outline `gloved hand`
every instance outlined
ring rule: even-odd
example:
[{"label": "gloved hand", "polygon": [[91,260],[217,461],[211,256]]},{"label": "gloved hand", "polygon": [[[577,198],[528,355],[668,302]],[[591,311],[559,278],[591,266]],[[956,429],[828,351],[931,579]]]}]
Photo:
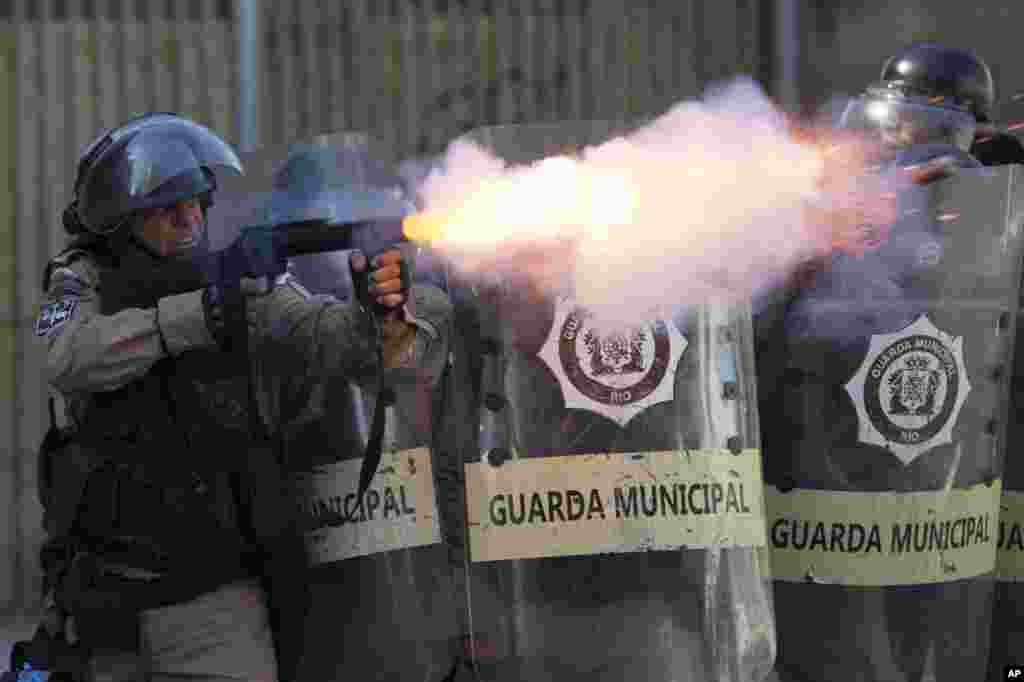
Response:
[{"label": "gloved hand", "polygon": [[[221,348],[225,348],[227,341],[227,324],[224,312],[224,290],[219,286],[215,284],[206,287],[203,293],[202,300],[207,327],[217,343]],[[240,289],[243,296],[260,296],[268,294],[272,287],[269,278],[263,277],[258,279],[242,278]]]},{"label": "gloved hand", "polygon": [[209,285],[203,292],[202,301],[206,325],[217,344],[221,349],[225,348],[227,342],[226,325],[224,310],[223,291],[216,285]]},{"label": "gloved hand", "polygon": [[395,247],[368,259],[361,251],[355,250],[350,253],[350,260],[357,296],[361,304],[370,309],[382,319],[397,319],[406,300],[411,283],[410,267],[403,260],[402,252]]},{"label": "gloved hand", "polygon": [[377,316],[380,323],[383,365],[386,369],[399,365],[407,358],[415,339],[416,327],[405,319],[404,308],[409,293],[410,283],[409,268],[398,248],[382,252],[368,262],[366,256],[358,250],[350,253],[350,265],[360,302]]}]

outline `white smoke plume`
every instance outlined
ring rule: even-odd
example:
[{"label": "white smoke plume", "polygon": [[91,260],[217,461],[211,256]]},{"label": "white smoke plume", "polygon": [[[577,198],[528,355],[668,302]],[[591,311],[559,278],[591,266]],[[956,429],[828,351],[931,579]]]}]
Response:
[{"label": "white smoke plume", "polygon": [[[701,101],[685,101],[634,133],[583,150],[577,157],[552,157],[528,166],[511,166],[473,142],[458,141],[449,147],[442,170],[429,175],[420,188],[425,215],[443,226],[435,246],[465,272],[529,272],[537,285],[563,291],[568,281],[576,298],[601,316],[632,323],[656,311],[722,297],[747,297],[778,279],[797,263],[829,252],[847,233],[884,219],[886,188],[880,176],[832,172],[824,147],[797,141],[785,117],[751,80],[743,79],[710,90]],[[873,176],[880,185],[865,184]]]}]

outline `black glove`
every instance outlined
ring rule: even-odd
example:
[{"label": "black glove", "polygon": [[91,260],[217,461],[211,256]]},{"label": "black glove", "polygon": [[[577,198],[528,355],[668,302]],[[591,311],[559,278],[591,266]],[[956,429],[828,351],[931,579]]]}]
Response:
[{"label": "black glove", "polygon": [[205,320],[208,328],[219,348],[226,350],[228,343],[227,327],[224,314],[223,290],[216,284],[207,286],[203,293],[202,298]]},{"label": "black glove", "polygon": [[[351,273],[357,299],[364,308],[381,317],[400,309],[408,299],[412,281],[412,263],[413,255],[409,250],[396,246],[390,246],[376,254],[366,256],[366,267],[360,271],[356,267],[364,253],[355,250],[350,258]],[[403,303],[396,305],[385,305],[378,302],[378,296],[401,293]],[[384,262],[375,267],[371,264],[379,256]],[[371,286],[377,288],[371,292]],[[399,257],[393,256],[398,253]]]}]

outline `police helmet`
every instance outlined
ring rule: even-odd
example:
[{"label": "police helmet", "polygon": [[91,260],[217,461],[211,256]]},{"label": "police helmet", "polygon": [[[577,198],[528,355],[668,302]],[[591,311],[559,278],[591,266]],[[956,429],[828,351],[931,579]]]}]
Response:
[{"label": "police helmet", "polygon": [[180,200],[201,197],[205,207],[209,205],[211,193],[217,188],[213,169],[220,167],[242,174],[242,166],[236,153],[228,144],[204,126],[171,113],[151,113],[136,118],[102,135],[87,147],[79,162],[74,187],[74,197],[64,216],[65,227],[72,233],[85,231],[97,235],[108,235],[124,224],[131,215],[142,209],[172,205]]},{"label": "police helmet", "polygon": [[990,121],[995,96],[993,81],[989,68],[982,59],[971,51],[943,46],[935,43],[916,43],[898,52],[884,63],[879,81],[869,86],[864,94],[850,103],[843,114],[841,125],[848,128],[862,128],[879,132],[888,145],[901,147],[917,144],[948,143],[965,151],[970,148],[978,123]]},{"label": "police helmet", "polygon": [[414,211],[415,206],[406,194],[401,179],[391,167],[382,160],[367,137],[350,134],[325,135],[319,142],[292,145],[285,160],[274,172],[273,191],[262,217],[265,223],[276,225],[313,220],[322,220],[334,224],[349,223],[402,217]]}]

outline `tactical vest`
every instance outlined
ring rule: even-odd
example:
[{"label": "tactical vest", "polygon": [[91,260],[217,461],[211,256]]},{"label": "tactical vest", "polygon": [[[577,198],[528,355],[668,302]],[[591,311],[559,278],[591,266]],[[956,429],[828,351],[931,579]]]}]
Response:
[{"label": "tactical vest", "polygon": [[[216,350],[203,349],[158,361],[148,373],[117,390],[92,394],[74,440],[92,460],[69,531],[81,545],[110,562],[190,580],[187,592],[198,594],[245,574],[244,566],[249,549],[240,483],[248,451],[247,365]],[[47,267],[47,273],[86,255],[100,263],[99,293],[102,314],[109,315],[128,308],[155,308],[159,298],[202,288],[204,283],[196,268],[186,263],[162,263],[131,244],[118,244],[113,248],[71,248],[60,255]]]}]

